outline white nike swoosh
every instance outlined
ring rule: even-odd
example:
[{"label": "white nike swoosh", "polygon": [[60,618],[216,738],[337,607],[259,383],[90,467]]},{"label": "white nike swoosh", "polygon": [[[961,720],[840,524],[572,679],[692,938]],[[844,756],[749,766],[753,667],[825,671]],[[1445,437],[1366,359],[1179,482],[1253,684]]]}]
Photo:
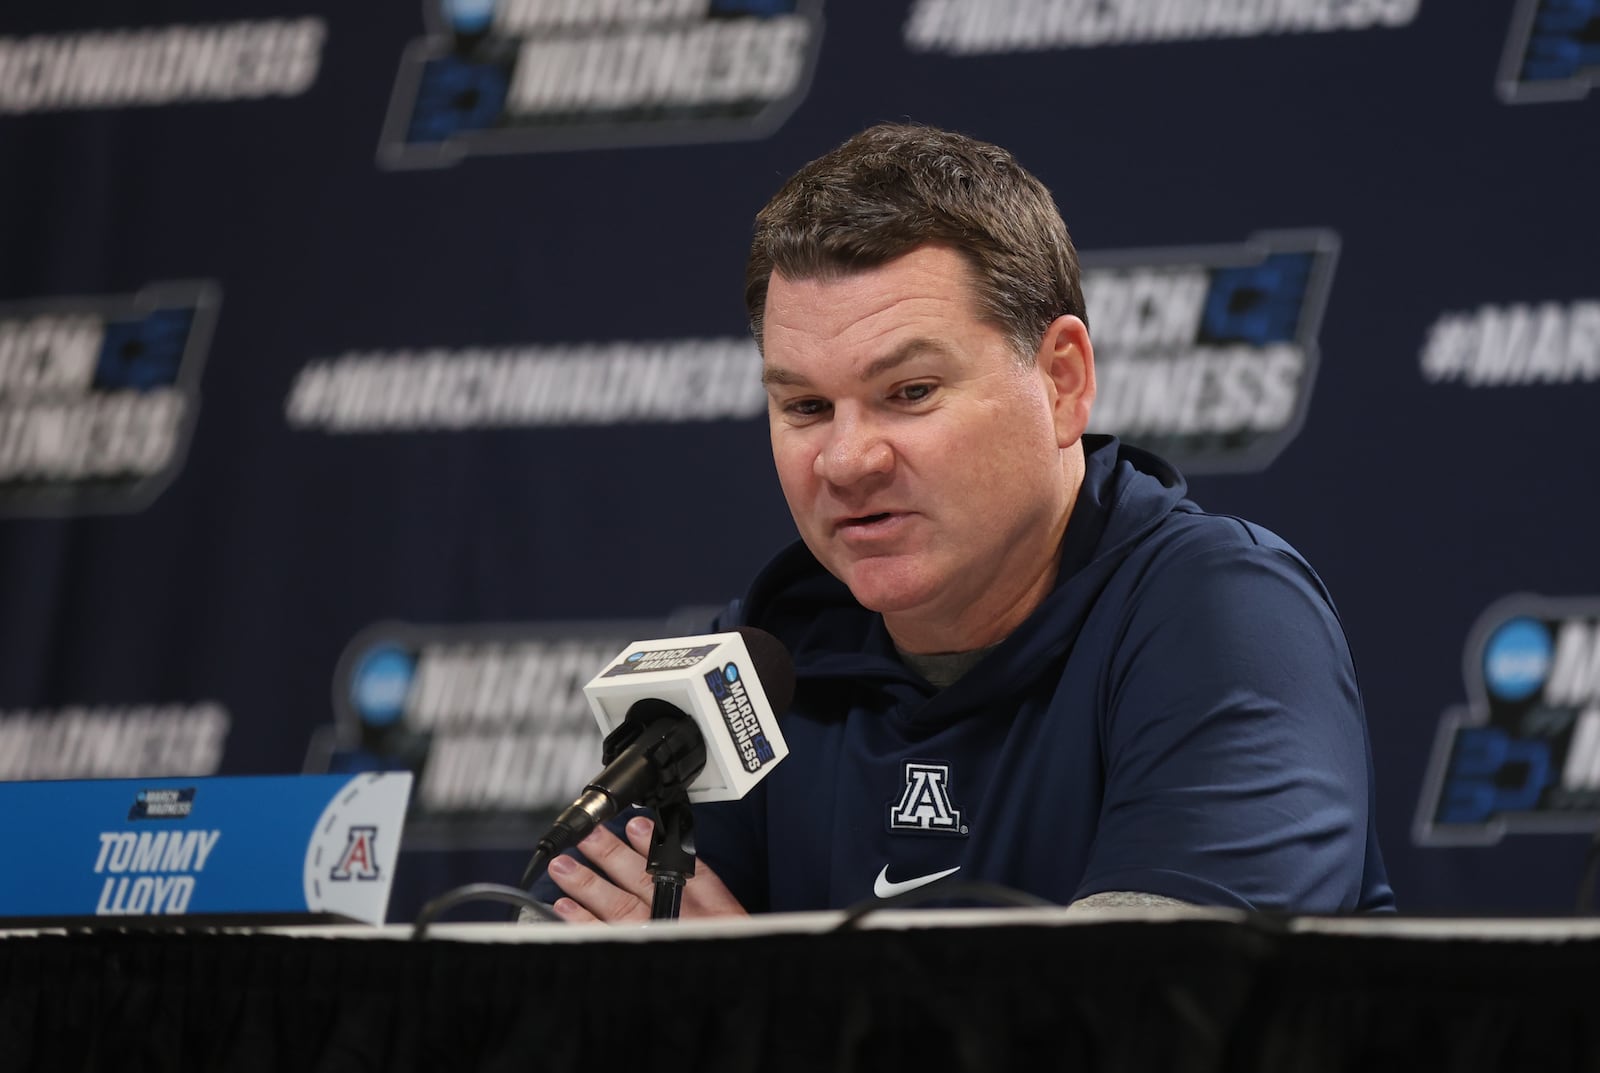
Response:
[{"label": "white nike swoosh", "polygon": [[887,876],[888,867],[886,864],[875,880],[873,889],[876,896],[882,900],[922,887],[959,871],[960,865],[943,871],[928,874],[897,882],[889,880]]}]

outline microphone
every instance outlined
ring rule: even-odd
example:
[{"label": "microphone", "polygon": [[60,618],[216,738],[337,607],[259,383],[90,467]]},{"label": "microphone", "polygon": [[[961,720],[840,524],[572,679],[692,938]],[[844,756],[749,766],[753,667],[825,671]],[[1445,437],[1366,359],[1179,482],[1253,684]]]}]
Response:
[{"label": "microphone", "polygon": [[781,642],[767,632],[747,626],[733,632],[634,642],[584,687],[584,693],[603,733],[602,770],[558,817],[539,843],[523,877],[523,889],[530,887],[541,863],[571,847],[623,808],[635,804],[656,808],[684,794],[691,803],[741,799],[789,753],[775,715],[788,707],[795,687],[792,660]]}]

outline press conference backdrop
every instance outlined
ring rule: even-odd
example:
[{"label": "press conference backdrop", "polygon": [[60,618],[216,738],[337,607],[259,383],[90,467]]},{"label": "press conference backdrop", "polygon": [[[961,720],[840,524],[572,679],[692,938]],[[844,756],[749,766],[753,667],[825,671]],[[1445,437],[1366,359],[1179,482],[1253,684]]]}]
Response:
[{"label": "press conference backdrop", "polygon": [[410,769],[418,774],[390,918],[461,881],[513,881],[543,821],[597,769],[599,743],[579,687],[630,639],[696,632],[794,532],[774,479],[740,289],[752,215],[789,172],[873,121],[911,118],[1005,144],[1053,190],[1084,257],[1102,392],[1095,426],[1162,452],[1184,467],[1202,504],[1270,525],[1304,550],[1336,595],[1366,693],[1385,852],[1405,910],[1536,914],[1568,911],[1600,812],[1600,578],[1594,477],[1599,390],[1600,1],[1555,0],[430,0],[388,5],[299,0],[168,0],[138,4],[8,4],[0,18],[0,776],[8,780]]}]

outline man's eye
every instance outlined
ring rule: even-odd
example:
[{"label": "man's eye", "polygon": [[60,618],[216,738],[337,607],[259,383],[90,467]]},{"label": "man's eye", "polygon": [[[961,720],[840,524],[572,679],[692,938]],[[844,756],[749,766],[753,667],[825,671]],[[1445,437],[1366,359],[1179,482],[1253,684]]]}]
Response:
[{"label": "man's eye", "polygon": [[786,413],[798,417],[807,417],[816,416],[825,411],[826,405],[822,400],[814,399],[798,399],[785,404],[784,409]]},{"label": "man's eye", "polygon": [[935,390],[935,385],[930,383],[916,383],[905,385],[896,393],[908,402],[920,402],[932,395]]}]

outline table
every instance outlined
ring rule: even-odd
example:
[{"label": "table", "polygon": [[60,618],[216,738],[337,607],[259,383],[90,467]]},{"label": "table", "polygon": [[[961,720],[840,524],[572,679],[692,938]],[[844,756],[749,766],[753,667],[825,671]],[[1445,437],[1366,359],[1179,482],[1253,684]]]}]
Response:
[{"label": "table", "polygon": [[12,930],[0,932],[0,1070],[574,1070],[1147,1070],[1184,1071],[1597,1069],[1600,1057],[1600,921],[1286,917],[1182,908],[1093,912],[1046,909],[882,911],[841,932],[842,914],[818,913],[624,927],[446,923],[414,942],[409,927],[346,926],[179,929]]}]

